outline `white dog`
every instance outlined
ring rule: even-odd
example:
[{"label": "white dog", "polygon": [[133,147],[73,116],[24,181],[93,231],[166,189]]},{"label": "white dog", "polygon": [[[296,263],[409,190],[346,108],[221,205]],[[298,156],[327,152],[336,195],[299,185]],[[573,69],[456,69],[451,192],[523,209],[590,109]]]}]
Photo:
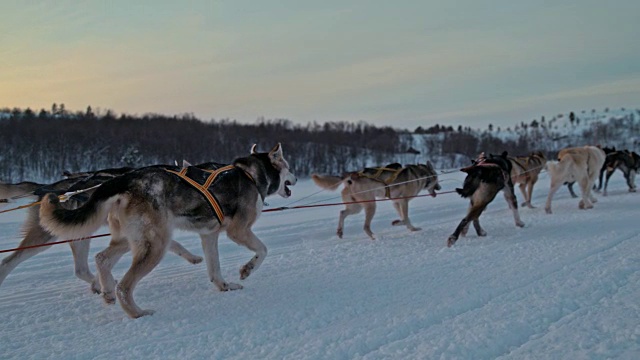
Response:
[{"label": "white dog", "polygon": [[582,197],[579,204],[579,209],[588,209],[593,208],[593,204],[597,201],[591,192],[594,183],[605,160],[605,154],[603,150],[594,146],[584,146],[564,149],[558,152],[558,162],[548,162],[547,167],[551,180],[550,189],[545,207],[545,211],[551,215],[551,205],[552,199],[556,191],[565,183],[578,182],[581,189]]}]

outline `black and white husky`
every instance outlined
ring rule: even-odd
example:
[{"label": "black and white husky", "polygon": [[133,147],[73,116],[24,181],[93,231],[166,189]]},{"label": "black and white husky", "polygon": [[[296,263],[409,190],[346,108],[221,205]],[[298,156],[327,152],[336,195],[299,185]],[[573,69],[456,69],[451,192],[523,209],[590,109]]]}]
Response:
[{"label": "black and white husky", "polygon": [[[117,296],[121,306],[129,316],[135,318],[152,314],[153,310],[143,310],[134,301],[133,292],[138,282],[157,266],[170,246],[173,228],[193,231],[200,235],[210,280],[222,291],[241,289],[241,285],[225,281],[221,275],[218,250],[218,235],[224,230],[231,240],[255,252],[255,256],[240,269],[240,278],[245,279],[261,265],[267,253],[267,248],[250,229],[262,211],[264,197],[275,194],[288,198],[291,194],[288,186],[296,183],[296,177],[290,172],[288,163],[283,156],[282,148],[279,143],[270,152],[256,153],[254,145],[249,156],[236,159],[224,172],[216,172],[214,181],[210,176],[214,172],[198,173],[198,169],[184,168],[192,173],[188,179],[162,168],[150,167],[136,170],[106,182],[96,190],[86,204],[75,210],[64,209],[59,205],[57,197],[51,195],[45,198],[40,207],[41,226],[57,236],[76,238],[90,236],[108,219],[112,237],[110,245],[96,256],[96,265],[104,300],[108,303],[114,303]],[[112,267],[130,247],[132,254],[132,264],[117,286],[111,272]],[[210,186],[199,186],[203,179],[207,182],[211,182]]]},{"label": "black and white husky", "polygon": [[518,210],[518,205],[511,176],[512,170],[512,164],[508,159],[507,152],[503,152],[502,155],[491,155],[486,158],[483,152],[475,161],[473,165],[461,170],[468,174],[464,181],[463,188],[457,188],[456,190],[462,197],[471,199],[467,214],[461,221],[453,233],[449,237],[447,241],[447,247],[453,246],[461,234],[465,236],[472,222],[478,236],[486,236],[486,231],[480,226],[479,219],[482,213],[493,200],[499,191],[503,191],[505,199],[513,214],[516,227],[523,227],[524,225],[520,218]]},{"label": "black and white husky", "polygon": [[614,150],[606,154],[605,162],[599,174],[599,183],[597,191],[601,190],[603,186],[603,175],[606,173],[604,184],[603,196],[607,196],[607,188],[609,180],[617,168],[623,173],[629,189],[629,192],[636,192],[635,178],[637,172],[640,168],[640,155],[634,152],[627,150],[620,150],[616,151],[614,147]]}]

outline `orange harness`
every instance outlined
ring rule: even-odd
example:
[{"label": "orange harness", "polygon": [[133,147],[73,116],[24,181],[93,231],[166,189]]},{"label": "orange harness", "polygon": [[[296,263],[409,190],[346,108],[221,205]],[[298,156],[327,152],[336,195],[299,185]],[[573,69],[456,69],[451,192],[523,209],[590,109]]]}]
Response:
[{"label": "orange harness", "polygon": [[[231,170],[236,167],[232,165],[228,165],[215,170],[207,170],[199,169],[202,171],[210,173],[204,184],[201,185],[186,175],[188,168],[186,167],[180,171],[176,171],[165,169],[166,171],[174,174],[178,176],[184,180],[195,188],[203,194],[210,204],[215,212],[221,224],[224,219],[224,215],[221,208],[217,201],[214,197],[208,190],[208,189],[220,173],[225,172]],[[251,179],[253,178],[247,174]]]}]

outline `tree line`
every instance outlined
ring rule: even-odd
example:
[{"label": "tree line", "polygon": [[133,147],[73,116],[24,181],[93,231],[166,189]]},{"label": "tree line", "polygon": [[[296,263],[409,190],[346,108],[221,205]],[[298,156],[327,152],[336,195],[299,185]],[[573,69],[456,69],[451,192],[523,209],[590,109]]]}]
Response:
[{"label": "tree line", "polygon": [[[84,171],[124,166],[139,167],[154,164],[171,164],[184,159],[193,164],[211,161],[228,163],[237,157],[247,155],[253,143],[262,151],[270,150],[277,142],[281,143],[293,171],[302,178],[314,173],[327,173],[338,174],[371,166],[385,165],[394,162],[411,163],[413,158],[403,156],[408,150],[420,152],[420,161],[430,160],[438,168],[464,166],[481,151],[499,153],[505,150],[512,154],[526,154],[533,150],[544,150],[552,157],[554,148],[582,140],[574,137],[562,143],[552,139],[555,135],[547,132],[547,128],[523,127],[517,136],[502,137],[491,131],[475,131],[468,127],[437,126],[411,131],[386,126],[379,127],[363,122],[338,122],[295,124],[289,120],[259,118],[253,125],[226,119],[203,121],[190,114],[169,116],[158,114],[133,115],[94,111],[89,107],[84,111],[69,112],[62,104],[54,104],[51,109],[35,112],[30,109],[0,109],[0,182],[34,181],[48,182],[60,179],[63,171]],[[614,131],[602,125],[601,134],[607,129],[606,135],[613,137]],[[601,128],[593,126],[592,132]]]}]

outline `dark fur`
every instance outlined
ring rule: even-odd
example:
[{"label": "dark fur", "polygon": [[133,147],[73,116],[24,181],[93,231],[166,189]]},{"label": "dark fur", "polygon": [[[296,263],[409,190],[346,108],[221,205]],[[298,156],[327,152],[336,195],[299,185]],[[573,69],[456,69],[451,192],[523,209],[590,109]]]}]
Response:
[{"label": "dark fur", "polygon": [[517,200],[514,191],[514,187],[510,176],[512,168],[511,162],[507,159],[507,152],[503,152],[501,156],[491,155],[483,161],[461,170],[468,174],[464,181],[463,187],[455,189],[463,198],[470,198],[470,206],[466,216],[461,221],[452,235],[450,235],[447,242],[447,246],[451,247],[457,240],[461,234],[465,235],[472,221],[478,236],[486,236],[486,232],[480,227],[479,218],[489,203],[491,203],[500,190],[504,190],[504,196],[509,206],[513,212],[516,225],[520,227],[524,226],[519,217]]},{"label": "dark fur", "polygon": [[599,178],[599,184],[597,190],[600,191],[603,187],[603,175],[606,173],[604,184],[603,196],[606,196],[608,183],[610,178],[617,168],[623,173],[630,192],[636,192],[635,177],[640,167],[640,157],[637,153],[626,150],[614,151],[616,150],[608,152],[605,159],[605,163],[600,171]]}]

